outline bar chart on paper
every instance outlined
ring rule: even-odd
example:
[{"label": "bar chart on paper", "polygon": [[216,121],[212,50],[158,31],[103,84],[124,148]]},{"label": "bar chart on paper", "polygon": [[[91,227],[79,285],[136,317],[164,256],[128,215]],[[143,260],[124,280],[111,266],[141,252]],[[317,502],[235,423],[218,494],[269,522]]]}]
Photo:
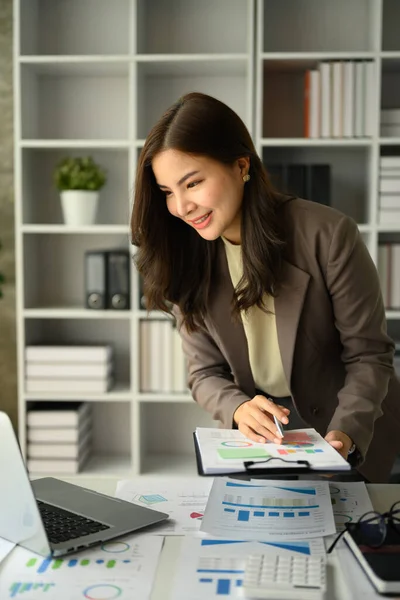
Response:
[{"label": "bar chart on paper", "polygon": [[261,540],[272,539],[280,540],[290,534],[293,539],[307,539],[320,535],[328,535],[335,532],[335,528],[328,484],[324,482],[279,482],[278,486],[270,482],[260,485],[225,479],[215,479],[200,530],[214,535],[239,539]]},{"label": "bar chart on paper", "polygon": [[173,593],[170,600],[188,600],[188,589],[190,589],[190,600],[222,600],[222,598],[243,598],[242,584],[246,559],[249,554],[264,554],[290,556],[298,555],[323,556],[325,552],[322,538],[303,541],[273,543],[267,542],[252,542],[241,540],[231,540],[220,538],[208,538],[202,539],[185,537],[182,543],[179,563],[177,569]]},{"label": "bar chart on paper", "polygon": [[23,548],[17,548],[11,556],[6,569],[0,576],[0,600],[19,598],[23,600],[38,600],[42,599],[73,600],[130,600],[137,598],[149,600],[163,540],[162,536],[133,536],[131,537],[105,543],[101,546],[61,558],[42,557],[34,554]]}]

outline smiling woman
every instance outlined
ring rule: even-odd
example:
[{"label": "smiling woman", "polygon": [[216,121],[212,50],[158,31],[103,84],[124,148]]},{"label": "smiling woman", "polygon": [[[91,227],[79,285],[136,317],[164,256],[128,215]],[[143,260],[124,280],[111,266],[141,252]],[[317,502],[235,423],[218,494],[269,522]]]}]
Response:
[{"label": "smiling woman", "polygon": [[180,98],[156,123],[147,138],[138,165],[131,225],[132,241],[138,248],[135,260],[143,279],[148,308],[175,313],[189,367],[189,384],[194,399],[226,428],[238,427],[250,440],[281,442],[279,421],[289,428],[311,426],[358,469],[361,476],[373,481],[386,481],[400,446],[400,386],[393,369],[394,344],[387,334],[378,274],[353,220],[334,209],[307,200],[285,196],[274,189],[245,126],[237,114],[219,100],[196,92]]}]

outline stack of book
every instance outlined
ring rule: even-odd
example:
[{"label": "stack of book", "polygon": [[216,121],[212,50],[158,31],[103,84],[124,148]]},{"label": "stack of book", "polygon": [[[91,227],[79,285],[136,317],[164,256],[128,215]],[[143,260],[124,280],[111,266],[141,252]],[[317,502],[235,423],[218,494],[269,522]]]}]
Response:
[{"label": "stack of book", "polygon": [[90,454],[91,449],[92,417],[91,404],[82,402],[39,402],[35,407],[28,410],[27,417],[27,468],[32,473],[63,473],[74,474],[80,471]]},{"label": "stack of book", "polygon": [[330,206],[331,197],[331,169],[329,164],[299,164],[295,163],[289,164],[265,164],[274,187],[280,192],[296,196]]},{"label": "stack of book", "polygon": [[113,385],[113,351],[111,346],[77,346],[69,345],[55,346],[34,345],[25,347],[26,371],[25,384],[27,393],[103,393],[109,391]]},{"label": "stack of book", "polygon": [[187,366],[183,352],[181,339],[178,332],[169,319],[162,320],[141,320],[140,325],[140,392],[163,393],[183,393],[188,391],[187,380]]},{"label": "stack of book", "polygon": [[380,160],[379,181],[379,223],[383,225],[391,225],[394,223],[400,223],[400,156],[381,156]]},{"label": "stack of book", "polygon": [[382,137],[400,137],[400,108],[396,108],[394,109],[381,109],[381,119],[380,132]]},{"label": "stack of book", "polygon": [[332,61],[320,63],[317,69],[306,71],[304,83],[304,137],[309,138],[338,138],[369,137],[373,136],[373,125],[375,73],[375,65],[373,61]]}]

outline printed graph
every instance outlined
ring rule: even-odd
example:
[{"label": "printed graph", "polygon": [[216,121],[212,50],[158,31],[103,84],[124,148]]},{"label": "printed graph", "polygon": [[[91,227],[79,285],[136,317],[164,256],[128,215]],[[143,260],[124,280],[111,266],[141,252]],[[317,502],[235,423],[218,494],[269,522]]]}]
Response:
[{"label": "printed graph", "polygon": [[204,588],[206,593],[212,593],[220,597],[237,596],[233,592],[242,586],[242,580],[244,571],[238,559],[232,558],[208,557],[200,558],[197,570],[198,582]]},{"label": "printed graph", "polygon": [[167,498],[166,498],[160,494],[152,493],[154,494],[137,494],[134,498],[134,500],[138,501],[143,504],[149,506],[163,502],[167,502]]},{"label": "printed graph", "polygon": [[303,488],[300,492],[298,489],[284,488],[276,488],[282,490],[295,492],[297,497],[276,497],[275,495],[256,497],[250,495],[244,498],[240,492],[237,494],[231,493],[225,493],[222,501],[223,509],[226,517],[231,517],[238,522],[255,524],[262,518],[287,519],[298,517],[305,518],[311,518],[313,509],[318,509],[319,505],[315,502],[316,488]]},{"label": "printed graph", "polygon": [[18,595],[22,594],[26,592],[34,590],[40,592],[47,592],[53,589],[55,584],[53,583],[43,583],[37,582],[33,583],[29,582],[21,583],[23,582],[16,582],[11,585],[9,592],[9,598],[14,598]]},{"label": "printed graph", "polygon": [[88,600],[113,600],[118,598],[122,594],[122,590],[119,586],[112,584],[96,584],[86,588],[83,592],[83,596]]},{"label": "printed graph", "polygon": [[251,447],[225,447],[217,448],[218,455],[223,459],[242,459],[247,460],[257,458],[269,458],[270,454],[263,448]]},{"label": "printed graph", "polygon": [[44,559],[30,558],[26,564],[26,567],[35,569],[38,574],[42,574],[48,571],[56,571],[62,568],[64,569],[88,567],[90,565],[98,564],[103,566],[107,569],[112,569],[119,563],[131,563],[130,559],[121,560],[109,559],[111,560],[97,559],[89,559],[85,558],[79,559],[74,558],[66,559],[53,559],[50,557]]}]

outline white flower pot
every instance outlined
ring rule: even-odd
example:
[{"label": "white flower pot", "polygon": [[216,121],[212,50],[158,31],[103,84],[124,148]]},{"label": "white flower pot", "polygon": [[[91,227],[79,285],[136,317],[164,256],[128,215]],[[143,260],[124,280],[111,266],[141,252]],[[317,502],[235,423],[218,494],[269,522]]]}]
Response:
[{"label": "white flower pot", "polygon": [[99,191],[74,190],[68,190],[60,192],[62,210],[65,224],[70,226],[91,225],[95,223],[97,209],[99,197]]}]

